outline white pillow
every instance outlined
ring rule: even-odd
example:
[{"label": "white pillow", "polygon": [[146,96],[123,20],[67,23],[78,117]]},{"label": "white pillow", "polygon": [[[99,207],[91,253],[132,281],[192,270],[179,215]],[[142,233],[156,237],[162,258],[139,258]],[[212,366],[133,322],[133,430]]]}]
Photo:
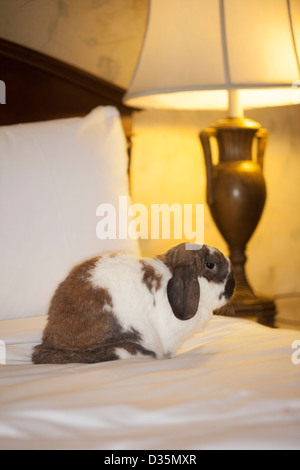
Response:
[{"label": "white pillow", "polygon": [[117,210],[119,194],[128,196],[128,186],[126,141],[117,109],[109,106],[97,108],[85,117],[0,127],[0,303],[0,319],[16,318],[43,315],[47,313],[49,302],[57,285],[74,265],[85,259],[106,251],[124,250],[139,255],[138,242],[130,240],[99,240],[96,235],[96,227],[99,219],[96,215],[97,206],[103,203],[113,204]]}]

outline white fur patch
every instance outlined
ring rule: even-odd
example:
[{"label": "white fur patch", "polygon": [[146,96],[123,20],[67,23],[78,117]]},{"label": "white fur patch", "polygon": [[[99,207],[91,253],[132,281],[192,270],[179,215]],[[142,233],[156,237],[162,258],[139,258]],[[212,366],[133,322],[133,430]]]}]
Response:
[{"label": "white fur patch", "polygon": [[149,356],[146,356],[139,352],[135,353],[137,354],[132,354],[125,349],[121,348],[116,348],[115,347],[114,352],[119,358],[120,359],[126,359],[136,357],[136,358],[140,357],[143,358],[148,357],[149,359]]},{"label": "white fur patch", "polygon": [[[153,295],[142,281],[143,276],[142,265],[137,258],[133,256],[120,254],[114,257],[104,256],[98,260],[95,267],[90,273],[90,281],[94,287],[99,287],[106,288],[111,296],[112,300],[112,311],[117,318],[124,330],[129,330],[133,328],[141,335],[142,339],[140,343],[146,349],[153,351],[157,354],[158,351],[163,352],[163,347],[159,333],[157,330],[157,316],[163,316],[163,312],[159,315],[153,311],[155,310],[153,299]],[[162,262],[157,261],[156,270],[163,266],[170,276],[170,272]],[[151,266],[155,265],[154,260],[151,260]]]}]

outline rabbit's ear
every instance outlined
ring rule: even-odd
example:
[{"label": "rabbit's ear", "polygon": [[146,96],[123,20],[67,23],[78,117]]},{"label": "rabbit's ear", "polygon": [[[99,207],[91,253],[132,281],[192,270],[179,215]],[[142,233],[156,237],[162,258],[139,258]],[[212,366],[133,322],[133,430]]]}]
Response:
[{"label": "rabbit's ear", "polygon": [[189,320],[197,313],[200,297],[200,288],[197,273],[197,269],[195,265],[192,264],[188,265],[182,265],[175,267],[172,278],[168,281],[167,290],[168,299],[174,314],[179,320]]}]

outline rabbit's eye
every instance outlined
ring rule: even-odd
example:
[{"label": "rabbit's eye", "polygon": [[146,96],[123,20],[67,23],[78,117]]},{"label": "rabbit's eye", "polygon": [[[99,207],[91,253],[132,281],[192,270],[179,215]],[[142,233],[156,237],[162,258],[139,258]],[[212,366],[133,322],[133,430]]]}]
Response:
[{"label": "rabbit's eye", "polygon": [[215,264],[212,262],[208,262],[207,264],[206,262],[206,267],[211,270],[214,268]]}]

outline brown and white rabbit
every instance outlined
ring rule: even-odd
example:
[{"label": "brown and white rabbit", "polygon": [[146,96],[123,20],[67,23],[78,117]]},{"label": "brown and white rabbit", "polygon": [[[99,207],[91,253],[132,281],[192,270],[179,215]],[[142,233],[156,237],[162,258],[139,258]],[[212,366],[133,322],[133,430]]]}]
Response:
[{"label": "brown and white rabbit", "polygon": [[211,317],[214,310],[226,304],[232,296],[235,284],[232,267],[228,258],[215,248],[182,243],[154,259],[139,259],[130,255],[116,253],[103,255],[86,261],[74,268],[67,277],[58,287],[52,299],[48,314],[48,321],[43,334],[42,343],[35,347],[32,357],[33,363],[68,363],[72,362],[89,363],[114,360],[139,355],[161,358],[172,357],[184,339],[196,330],[202,329]]}]

